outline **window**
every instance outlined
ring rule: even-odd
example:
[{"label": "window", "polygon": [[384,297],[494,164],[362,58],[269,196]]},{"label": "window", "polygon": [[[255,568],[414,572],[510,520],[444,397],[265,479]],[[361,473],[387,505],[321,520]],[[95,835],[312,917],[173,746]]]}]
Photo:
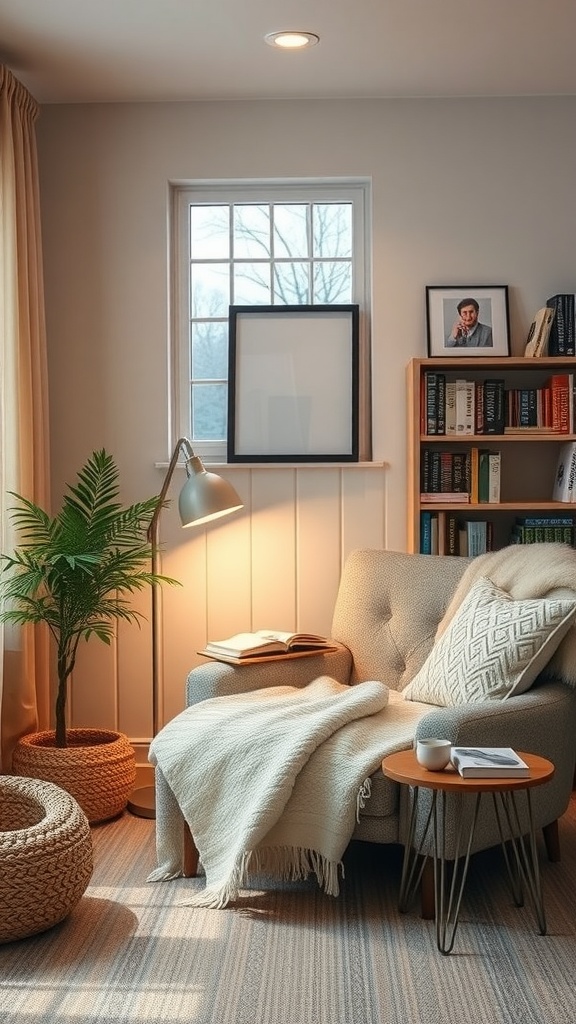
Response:
[{"label": "window", "polygon": [[368,306],[368,263],[365,250],[367,233],[368,183],[345,181],[274,184],[266,182],[209,184],[200,182],[173,186],[172,223],[175,292],[174,296],[172,380],[173,404],[173,444],[178,436],[189,436],[196,452],[208,461],[226,462],[228,363],[228,312],[230,305],[277,305],[358,303],[363,314]]}]

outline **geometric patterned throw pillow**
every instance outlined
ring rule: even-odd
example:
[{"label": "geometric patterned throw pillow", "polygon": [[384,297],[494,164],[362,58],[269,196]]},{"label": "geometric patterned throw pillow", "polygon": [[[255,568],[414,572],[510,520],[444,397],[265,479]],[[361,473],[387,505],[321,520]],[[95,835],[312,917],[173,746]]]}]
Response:
[{"label": "geometric patterned throw pillow", "polygon": [[551,658],[576,617],[576,601],[568,599],[531,599],[515,600],[483,576],[473,584],[447,629],[436,642],[425,663],[403,692],[406,699],[443,706],[506,698],[526,691]]}]

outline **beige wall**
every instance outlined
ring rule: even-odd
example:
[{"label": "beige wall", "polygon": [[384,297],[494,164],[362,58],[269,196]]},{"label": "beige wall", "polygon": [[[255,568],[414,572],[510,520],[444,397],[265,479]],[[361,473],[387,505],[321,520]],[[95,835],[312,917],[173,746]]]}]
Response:
[{"label": "beige wall", "polygon": [[[185,586],[164,594],[162,691],[165,718],[181,709],[184,675],[208,635],[220,636],[251,625],[327,629],[342,558],[355,545],[405,548],[405,366],[410,357],[425,354],[425,284],[509,284],[513,351],[520,354],[532,315],[551,293],[575,289],[576,185],[576,98],[520,100],[243,102],[182,104],[52,106],[43,108],[38,127],[40,157],[48,323],[53,487],[55,499],[92,448],[106,446],[117,456],[127,501],[158,492],[163,476],[153,463],[167,459],[168,237],[168,181],[194,179],[371,176],[373,191],[373,304],[372,308],[374,459],[387,469],[228,471],[248,505],[246,512],[184,541],[170,510],[165,522],[166,570],[181,578]],[[76,723],[118,724],[133,737],[149,736],[149,627],[120,635],[116,652],[89,645],[78,670],[73,706]]]}]

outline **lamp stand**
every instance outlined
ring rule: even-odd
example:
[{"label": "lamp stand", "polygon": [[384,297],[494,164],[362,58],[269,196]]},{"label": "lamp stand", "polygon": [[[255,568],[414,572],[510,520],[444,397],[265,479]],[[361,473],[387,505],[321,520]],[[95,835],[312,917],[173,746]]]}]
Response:
[{"label": "lamp stand", "polygon": [[[232,512],[244,506],[233,486],[216,474],[207,472],[199,458],[195,455],[190,440],[180,437],[173,452],[154,513],[148,529],[148,539],[151,550],[151,569],[154,574],[158,574],[159,548],[159,521],[161,510],[165,506],[167,491],[182,450],[185,454],[187,479],[179,495],[179,509],[182,526],[199,525]],[[152,736],[156,736],[160,719],[158,706],[160,667],[160,649],[158,603],[158,584],[153,583],[151,597],[152,659]],[[128,810],[137,816],[154,819],[156,815],[154,786],[145,786],[135,790],[128,801]]]}]

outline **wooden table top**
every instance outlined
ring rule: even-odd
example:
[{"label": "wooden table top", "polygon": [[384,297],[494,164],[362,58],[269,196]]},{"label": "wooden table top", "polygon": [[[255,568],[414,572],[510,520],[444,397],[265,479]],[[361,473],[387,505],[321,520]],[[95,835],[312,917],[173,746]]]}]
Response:
[{"label": "wooden table top", "polygon": [[423,768],[418,762],[414,751],[410,749],[388,755],[382,762],[382,770],[384,775],[397,782],[408,785],[447,791],[493,792],[507,790],[524,789],[534,787],[550,780],[554,774],[555,769],[553,763],[538,755],[517,751],[518,755],[527,763],[530,769],[530,777],[518,778],[463,778],[451,764],[443,769],[434,771]]}]

